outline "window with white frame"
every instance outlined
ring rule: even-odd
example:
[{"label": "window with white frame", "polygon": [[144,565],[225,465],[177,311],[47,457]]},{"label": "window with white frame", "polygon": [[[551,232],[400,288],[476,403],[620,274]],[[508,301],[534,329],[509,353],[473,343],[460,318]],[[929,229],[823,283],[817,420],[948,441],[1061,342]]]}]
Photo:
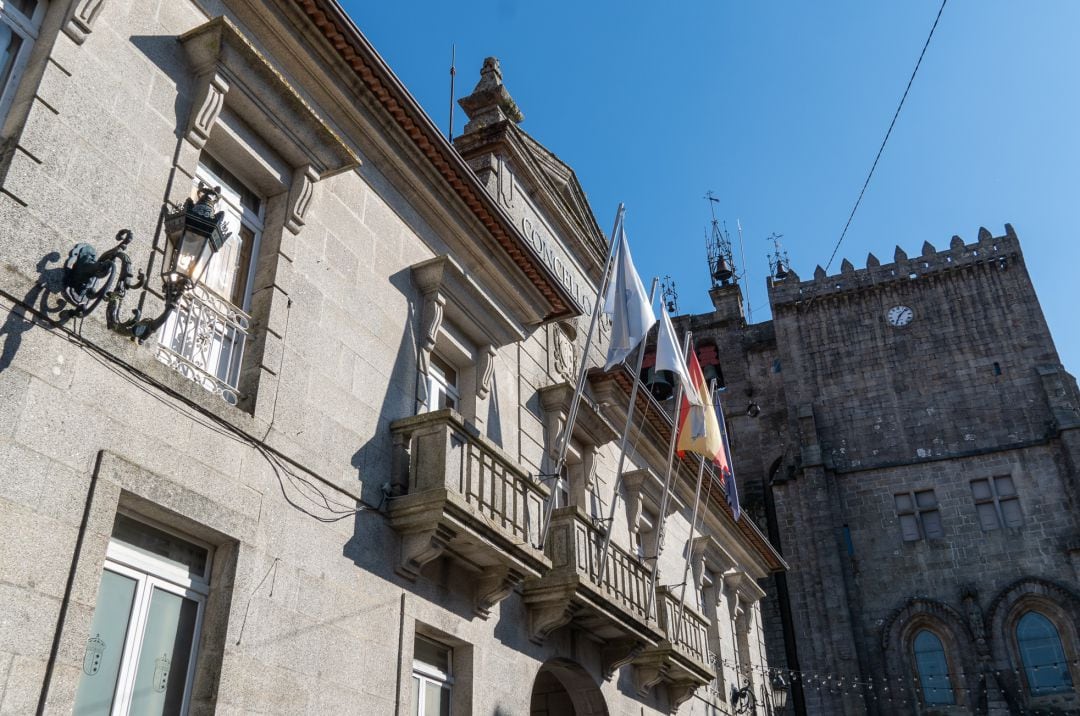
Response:
[{"label": "window with white frame", "polygon": [[453,681],[452,666],[452,649],[439,643],[421,636],[417,636],[414,643],[413,666],[413,716],[450,716]]},{"label": "window with white frame", "polygon": [[935,492],[931,489],[899,493],[894,495],[896,513],[899,520],[904,541],[917,541],[921,539],[935,539],[944,537],[944,533]]},{"label": "window with white frame", "polygon": [[1023,517],[1015,487],[1011,476],[1006,475],[985,479],[972,480],[971,486],[980,525],[983,531],[991,531],[1004,527],[1019,527],[1023,525]]},{"label": "window with white frame", "polygon": [[28,60],[32,47],[37,38],[42,19],[46,11],[47,3],[42,0],[0,0],[0,123],[4,118],[11,105],[17,85]]},{"label": "window with white frame", "polygon": [[456,368],[440,356],[433,352],[430,357],[427,375],[425,377],[426,395],[423,407],[425,412],[447,409],[460,410],[461,396],[460,392],[458,372]]},{"label": "window with white frame", "polygon": [[238,386],[244,351],[251,323],[249,314],[256,261],[263,229],[265,200],[208,153],[204,152],[200,158],[195,182],[222,187],[217,209],[225,214],[229,238],[213,258],[199,284],[186,293],[161,332],[160,343],[167,351],[159,351],[159,358],[231,404],[239,402]]},{"label": "window with white frame", "polygon": [[210,547],[179,536],[167,530],[121,514],[117,518],[108,548],[89,636],[87,640],[73,714],[77,716],[101,716],[185,714],[188,708],[205,602],[208,593],[212,552]]}]

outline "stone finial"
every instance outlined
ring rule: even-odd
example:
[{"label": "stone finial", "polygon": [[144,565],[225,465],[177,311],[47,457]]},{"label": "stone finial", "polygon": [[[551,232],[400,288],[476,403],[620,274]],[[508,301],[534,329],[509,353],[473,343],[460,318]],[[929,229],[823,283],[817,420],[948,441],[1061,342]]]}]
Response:
[{"label": "stone finial", "polygon": [[458,104],[462,107],[470,121],[466,124],[464,131],[468,133],[507,119],[519,124],[525,117],[503,83],[501,68],[497,58],[489,57],[484,60],[480,80],[471,94],[458,100]]},{"label": "stone finial", "polygon": [[785,282],[799,283],[800,279],[798,275],[793,268],[788,268],[787,273],[787,277],[785,278]]},{"label": "stone finial", "polygon": [[846,257],[841,264],[841,273],[851,273],[855,270],[853,265]]},{"label": "stone finial", "polygon": [[904,250],[898,245],[897,245],[895,249],[894,256],[894,261],[897,263],[905,262],[908,260],[908,256]]},{"label": "stone finial", "polygon": [[978,241],[981,242],[992,241],[993,237],[991,233],[988,229],[984,227],[980,227],[978,233]]},{"label": "stone finial", "polygon": [[1016,239],[1017,237],[1016,233],[1013,226],[1009,223],[1005,223],[1004,227],[1005,229],[1005,235],[1007,238]]},{"label": "stone finial", "polygon": [[955,250],[961,250],[964,248],[965,244],[962,238],[958,235],[954,235],[950,242],[950,249]]},{"label": "stone finial", "polygon": [[868,254],[866,261],[866,268],[875,268],[880,266],[880,261],[872,252]]},{"label": "stone finial", "polygon": [[928,241],[924,241],[922,248],[922,256],[932,256],[936,254],[936,250],[934,246]]},{"label": "stone finial", "polygon": [[824,280],[826,276],[826,271],[819,265],[816,266],[814,273],[814,280]]}]

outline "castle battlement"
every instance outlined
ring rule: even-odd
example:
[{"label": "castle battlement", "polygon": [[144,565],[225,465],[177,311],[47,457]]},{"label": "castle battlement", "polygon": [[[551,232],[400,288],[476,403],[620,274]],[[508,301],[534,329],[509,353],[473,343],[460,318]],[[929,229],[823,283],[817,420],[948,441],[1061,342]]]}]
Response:
[{"label": "castle battlement", "polygon": [[1006,223],[1004,236],[994,237],[986,227],[980,227],[977,242],[967,245],[960,236],[953,236],[947,249],[938,250],[928,241],[924,242],[920,256],[911,257],[898,245],[895,250],[893,263],[882,264],[873,253],[868,254],[865,268],[858,269],[846,258],[842,261],[840,273],[828,276],[820,265],[816,266],[813,279],[804,281],[790,268],[784,280],[770,280],[769,287],[770,303],[774,306],[797,303],[861,291],[887,283],[917,280],[932,275],[967,269],[983,264],[996,263],[1002,269],[1021,256],[1019,240],[1011,224]]}]

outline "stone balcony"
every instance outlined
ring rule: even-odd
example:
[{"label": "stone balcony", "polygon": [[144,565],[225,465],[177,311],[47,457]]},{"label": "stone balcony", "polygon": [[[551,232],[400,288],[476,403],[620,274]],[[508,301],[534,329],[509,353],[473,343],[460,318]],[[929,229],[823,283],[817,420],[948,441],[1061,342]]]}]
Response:
[{"label": "stone balcony", "polygon": [[464,423],[460,415],[449,409],[396,420],[391,426],[395,444],[395,492],[405,492],[390,499],[389,518],[391,526],[402,535],[402,552],[397,572],[413,580],[427,563],[445,554],[476,575],[475,611],[486,618],[491,608],[527,578],[537,579],[549,571],[550,561],[536,546],[548,490],[519,468],[498,446]]},{"label": "stone balcony", "polygon": [[648,647],[658,645],[664,636],[648,613],[649,574],[646,565],[614,543],[610,545],[604,575],[600,575],[600,560],[604,535],[577,506],[554,509],[545,550],[553,568],[541,578],[527,581],[522,592],[530,614],[530,637],[540,643],[553,631],[570,623],[602,644],[605,673],[609,674]]},{"label": "stone balcony", "polygon": [[636,686],[642,694],[660,682],[666,682],[673,711],[691,697],[696,689],[707,685],[715,679],[714,665],[708,646],[708,620],[692,606],[686,605],[680,610],[678,597],[669,588],[661,587],[657,589],[657,608],[659,627],[664,636],[657,645],[646,648],[634,658]]}]

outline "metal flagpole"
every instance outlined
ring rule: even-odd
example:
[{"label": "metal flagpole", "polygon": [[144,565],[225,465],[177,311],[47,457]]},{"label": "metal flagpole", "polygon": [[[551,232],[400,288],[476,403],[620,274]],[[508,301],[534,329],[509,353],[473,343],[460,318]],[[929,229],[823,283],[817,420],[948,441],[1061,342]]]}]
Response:
[{"label": "metal flagpole", "polygon": [[[626,450],[632,428],[632,422],[636,403],[636,399],[641,382],[640,377],[645,351],[645,338],[643,337],[638,349],[634,378],[625,425],[621,441],[613,495],[606,524],[606,531],[602,547],[598,575],[601,584],[605,584],[607,557],[612,535],[614,521],[625,462]],[[654,301],[659,279],[654,276],[650,291],[650,306]]]},{"label": "metal flagpole", "polygon": [[[687,585],[690,568],[690,562],[696,530],[700,499],[706,462],[705,458],[702,456],[699,466],[696,491],[691,523],[691,528],[684,567],[679,604],[679,612],[676,621],[676,634],[680,633]],[[709,391],[710,399],[715,395],[715,378],[710,382]],[[711,401],[707,409],[716,409]],[[701,519],[704,520],[704,511]]]},{"label": "metal flagpole", "polygon": [[555,482],[547,500],[542,528],[537,548],[543,550],[546,541],[557,492],[557,483],[561,476],[562,471],[578,412],[588,368],[587,359],[593,336],[606,295],[613,261],[617,248],[616,238],[622,225],[625,207],[620,202],[612,232],[609,251],[593,310],[584,348],[581,355],[579,372],[575,389],[571,402],[570,409],[563,431],[554,467]]},{"label": "metal flagpole", "polygon": [[[674,456],[677,439],[683,392],[682,379],[677,384],[674,407],[672,433],[669,448],[664,488],[658,517],[657,540],[653,568],[650,579],[647,597],[646,616],[650,615],[653,607],[659,563],[659,559],[663,544],[664,536],[665,516],[670,497],[670,489]],[[683,352],[684,358],[689,349],[692,334],[688,331],[684,339]]]}]

